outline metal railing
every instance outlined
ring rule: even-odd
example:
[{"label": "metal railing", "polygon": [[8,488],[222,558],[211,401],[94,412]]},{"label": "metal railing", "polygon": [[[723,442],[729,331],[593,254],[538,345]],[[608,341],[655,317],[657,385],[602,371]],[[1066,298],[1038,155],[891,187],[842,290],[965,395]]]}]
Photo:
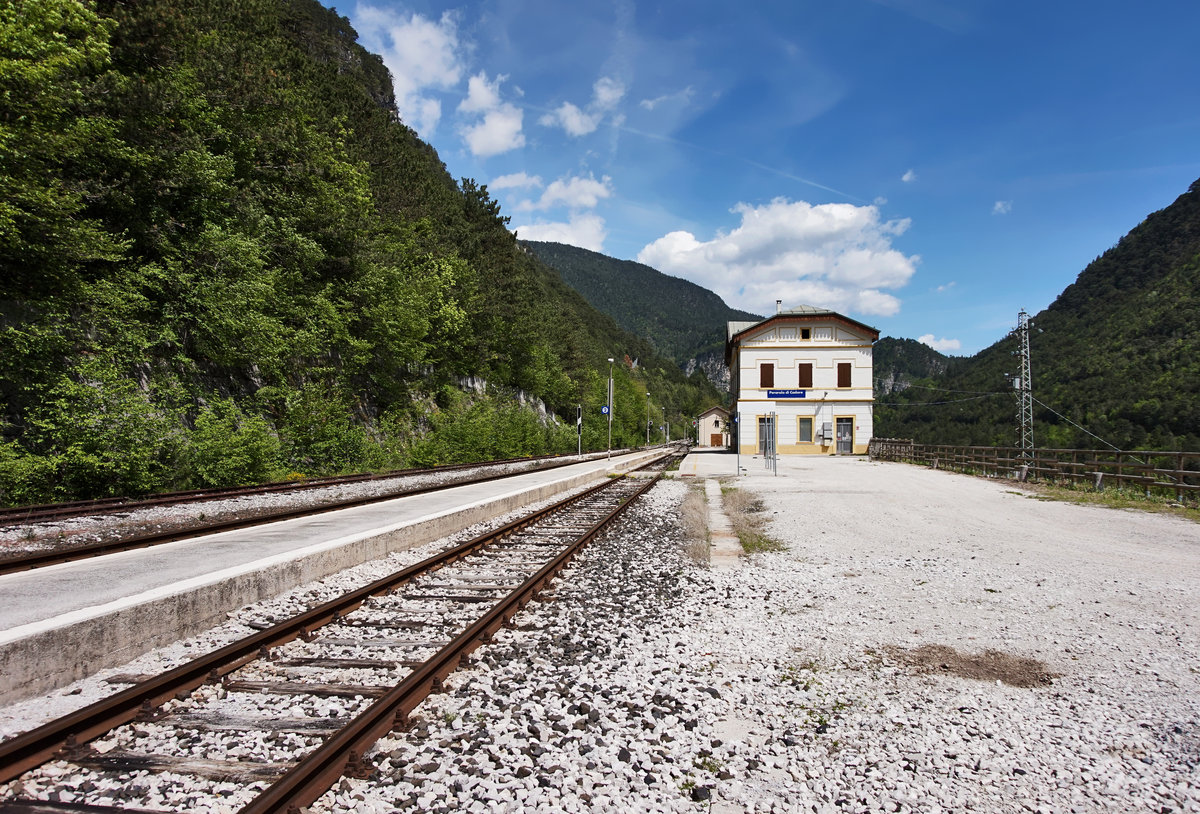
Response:
[{"label": "metal railing", "polygon": [[1147,494],[1164,493],[1175,497],[1177,501],[1200,499],[1200,452],[1136,450],[1128,451],[1069,449],[1033,449],[1031,457],[1019,447],[1003,447],[928,445],[901,439],[872,439],[867,452],[872,459],[904,462],[988,477],[1008,478],[1020,481],[1042,481],[1054,484],[1086,485],[1098,490],[1108,487],[1139,489]]}]

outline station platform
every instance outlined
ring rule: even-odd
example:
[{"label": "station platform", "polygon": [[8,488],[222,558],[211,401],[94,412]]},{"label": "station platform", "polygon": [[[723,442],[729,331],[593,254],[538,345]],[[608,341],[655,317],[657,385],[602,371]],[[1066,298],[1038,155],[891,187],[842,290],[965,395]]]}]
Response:
[{"label": "station platform", "polygon": [[221,624],[230,611],[351,567],[436,540],[486,520],[604,479],[609,473],[629,471],[662,453],[660,449],[621,454],[540,472],[534,472],[285,521],[183,540],[163,545],[0,576],[0,705],[56,689],[104,668],[122,664],[151,649]]},{"label": "station platform", "polygon": [[[738,456],[733,452],[723,448],[713,448],[693,447],[681,463],[678,471],[681,477],[712,478],[725,476],[732,477],[738,475]],[[744,469],[749,461],[749,456],[742,456],[741,464]]]}]

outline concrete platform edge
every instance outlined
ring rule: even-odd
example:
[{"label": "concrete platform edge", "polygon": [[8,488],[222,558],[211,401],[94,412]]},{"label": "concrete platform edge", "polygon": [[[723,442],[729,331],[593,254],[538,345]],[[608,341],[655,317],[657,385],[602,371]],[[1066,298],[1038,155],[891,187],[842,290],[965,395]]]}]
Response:
[{"label": "concrete platform edge", "polygon": [[[83,618],[77,613],[26,628],[39,628],[23,636],[19,628],[8,632],[9,641],[0,642],[0,704],[7,704],[57,689],[106,668],[121,665],[154,648],[223,624],[231,610],[281,594],[298,586],[387,555],[426,544],[496,516],[603,479],[594,472],[566,477],[534,488],[517,491],[373,534],[360,535],[339,545],[317,544],[294,557],[274,558],[213,575],[211,580],[133,603],[111,603],[117,606]],[[636,467],[656,453],[650,453],[612,471],[624,471]]]}]

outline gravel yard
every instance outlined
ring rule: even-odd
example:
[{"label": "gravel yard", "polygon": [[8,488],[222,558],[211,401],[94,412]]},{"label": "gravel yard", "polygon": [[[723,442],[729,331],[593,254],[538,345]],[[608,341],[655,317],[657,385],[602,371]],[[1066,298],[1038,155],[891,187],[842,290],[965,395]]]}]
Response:
[{"label": "gravel yard", "polygon": [[[531,605],[419,709],[411,729],[382,740],[370,758],[377,768],[370,779],[346,779],[310,809],[321,814],[379,811],[979,811],[983,812],[1200,811],[1200,525],[1176,518],[1037,500],[1011,484],[859,459],[781,460],[778,478],[758,471],[725,484],[758,496],[766,532],[788,545],[786,552],[753,555],[737,570],[707,570],[690,563],[677,519],[679,502],[701,482],[667,481],[575,562],[551,601]],[[277,611],[265,608],[238,613],[242,619]],[[6,710],[9,732],[21,712]]]},{"label": "gravel yard", "polygon": [[665,483],[625,529],[595,546],[554,602],[533,608],[529,623],[507,632],[427,703],[412,733],[380,742],[376,779],[345,782],[314,808],[321,812],[414,810],[537,811],[1171,811],[1200,811],[1200,675],[1195,594],[1200,572],[1200,527],[1175,518],[1039,501],[1003,483],[854,458],[784,463],[777,478],[755,473],[735,483],[760,497],[770,532],[789,545],[785,553],[756,555],[740,571],[695,570],[679,554],[682,542],[672,516],[688,485]]}]

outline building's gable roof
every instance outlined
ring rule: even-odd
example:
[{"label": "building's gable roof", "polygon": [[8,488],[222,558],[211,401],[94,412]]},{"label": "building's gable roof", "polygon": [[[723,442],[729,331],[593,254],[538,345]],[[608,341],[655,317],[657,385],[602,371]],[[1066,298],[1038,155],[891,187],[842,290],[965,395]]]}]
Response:
[{"label": "building's gable roof", "polygon": [[752,331],[764,328],[774,323],[788,322],[792,323],[822,320],[830,320],[842,323],[857,331],[864,332],[871,342],[877,341],[880,332],[875,328],[831,310],[809,305],[801,305],[790,309],[784,310],[757,322],[727,322],[726,363],[730,362],[733,348]]},{"label": "building's gable roof", "polygon": [[719,415],[727,420],[730,414],[726,408],[719,406],[714,406],[703,412],[697,417],[702,419],[710,415]]}]

